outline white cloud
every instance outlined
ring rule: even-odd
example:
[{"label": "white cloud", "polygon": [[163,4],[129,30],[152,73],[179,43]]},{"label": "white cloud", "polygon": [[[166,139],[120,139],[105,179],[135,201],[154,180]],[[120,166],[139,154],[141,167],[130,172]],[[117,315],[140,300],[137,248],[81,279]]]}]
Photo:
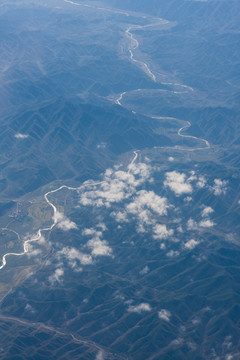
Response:
[{"label": "white cloud", "polygon": [[175,161],[174,160],[174,158],[170,156],[169,158],[168,156],[168,160],[171,162]]},{"label": "white cloud", "polygon": [[62,278],[64,274],[64,270],[61,268],[57,268],[54,273],[51,276],[50,275],[48,279],[49,281],[52,285],[57,282],[58,283],[60,283],[62,280]]},{"label": "white cloud", "polygon": [[204,220],[203,220],[199,222],[199,226],[202,227],[212,227],[216,224],[214,222],[208,219]]},{"label": "white cloud", "polygon": [[103,223],[99,223],[96,227],[101,229],[102,231],[106,231],[107,229],[106,225]]},{"label": "white cloud", "polygon": [[198,188],[203,188],[206,184],[206,180],[204,176],[199,176],[198,180],[196,184]]},{"label": "white cloud", "polygon": [[25,139],[29,137],[29,135],[28,134],[16,133],[14,136],[15,138],[20,139]]},{"label": "white cloud", "polygon": [[180,225],[177,229],[178,232],[183,233],[183,229],[181,225]]},{"label": "white cloud", "polygon": [[82,231],[82,235],[87,236],[94,236],[101,237],[103,235],[102,232],[103,231],[98,231],[93,228],[86,228]]},{"label": "white cloud", "polygon": [[214,212],[214,211],[210,206],[206,206],[206,208],[205,206],[201,213],[201,216],[204,217],[210,216],[208,215]]},{"label": "white cloud", "polygon": [[57,225],[57,227],[64,231],[67,231],[71,229],[77,229],[77,225],[66,217],[64,214],[57,211],[56,211],[54,215],[54,221]]},{"label": "white cloud", "polygon": [[46,240],[44,236],[41,236],[38,241],[38,245],[39,244],[43,245],[46,244]]},{"label": "white cloud", "polygon": [[140,190],[142,191],[138,191],[135,197],[133,202],[129,203],[126,207],[127,212],[138,216],[139,219],[144,223],[151,223],[151,211],[157,214],[162,216],[167,214],[167,210],[169,207],[167,200],[165,197],[161,197],[156,194],[152,191]]},{"label": "white cloud", "polygon": [[169,322],[171,317],[171,313],[170,311],[165,309],[161,309],[158,313],[158,317],[163,320]]},{"label": "white cloud", "polygon": [[[91,236],[92,238],[87,242],[86,246],[91,249],[91,253],[93,257],[100,256],[112,256],[112,250],[107,241],[100,239],[103,235],[102,231],[99,231],[92,228],[88,229],[87,228],[83,230],[82,234],[86,236]],[[106,229],[106,227],[100,226],[99,225],[97,226],[103,229]]]},{"label": "white cloud", "polygon": [[165,224],[158,224],[154,226],[154,233],[153,237],[156,239],[166,239],[174,234],[174,231],[172,229],[168,230]]},{"label": "white cloud", "polygon": [[123,200],[128,198],[135,192],[137,187],[146,181],[149,180],[151,169],[149,165],[142,163],[134,164],[136,163],[128,165],[128,172],[122,170],[114,171],[111,169],[107,169],[104,175],[103,181],[97,186],[92,190],[86,191],[80,194],[80,204],[87,206],[89,205],[99,207],[103,206],[108,207],[112,204],[121,202]]},{"label": "white cloud", "polygon": [[93,263],[93,260],[91,255],[89,254],[85,254],[72,247],[64,247],[62,250],[58,251],[57,256],[58,258],[65,257],[68,261],[69,264],[74,270],[79,271],[81,270],[78,265],[79,262],[82,265],[89,265]]},{"label": "white cloud", "polygon": [[190,250],[194,249],[199,243],[200,242],[193,239],[192,239],[188,241],[184,244],[184,247]]},{"label": "white cloud", "polygon": [[169,257],[175,257],[179,255],[180,254],[179,251],[170,250],[166,255]]},{"label": "white cloud", "polygon": [[129,221],[127,212],[125,211],[120,212],[122,211],[115,212],[115,211],[111,213],[111,216],[114,217],[117,222],[122,223],[127,222]]},{"label": "white cloud", "polygon": [[187,229],[190,230],[197,230],[198,228],[197,222],[191,218],[187,221]]},{"label": "white cloud", "polygon": [[184,173],[180,173],[176,171],[171,171],[173,172],[168,172],[165,174],[166,180],[164,181],[164,185],[169,187],[176,195],[179,195],[187,193],[192,193],[193,190],[191,184],[187,181],[186,180],[186,176]]},{"label": "white cloud", "polygon": [[184,197],[184,201],[187,202],[191,202],[192,201],[192,197],[188,196],[185,198]]},{"label": "white cloud", "polygon": [[149,272],[149,268],[150,267],[146,266],[139,272],[140,275],[144,275],[148,273]]},{"label": "white cloud", "polygon": [[214,180],[214,184],[211,188],[214,194],[214,195],[218,196],[219,195],[226,194],[227,188],[227,183],[229,183],[225,180],[217,179]]},{"label": "white cloud", "polygon": [[112,250],[110,246],[109,248],[107,241],[101,239],[97,237],[95,237],[88,241],[86,245],[91,249],[91,252],[92,256],[112,256]]},{"label": "white cloud", "polygon": [[147,303],[142,303],[140,304],[135,306],[131,305],[128,308],[128,312],[133,312],[138,313],[147,312],[151,311],[151,306]]}]

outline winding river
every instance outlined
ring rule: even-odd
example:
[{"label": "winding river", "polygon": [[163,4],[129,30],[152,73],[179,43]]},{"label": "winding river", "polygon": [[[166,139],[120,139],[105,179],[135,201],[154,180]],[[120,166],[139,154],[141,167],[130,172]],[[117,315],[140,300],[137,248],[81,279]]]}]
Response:
[{"label": "winding river", "polygon": [[[133,35],[132,31],[140,30],[155,26],[162,25],[168,21],[159,18],[159,19],[146,25],[129,25],[125,31],[125,36],[128,40],[129,44],[128,48],[130,61],[134,63],[144,71],[146,75],[150,77],[154,83],[158,82],[164,85],[176,86],[181,87],[186,91],[195,91],[192,87],[183,84],[170,82],[160,81],[150,68],[150,66],[141,60],[135,58],[134,52],[139,46],[139,42]],[[71,187],[66,185],[62,185],[54,190],[49,191],[44,194],[44,198],[46,202],[53,210],[53,223],[48,227],[40,228],[34,236],[28,239],[23,242],[23,251],[19,253],[11,252],[7,253],[2,256],[2,264],[0,267],[0,271],[7,265],[7,257],[12,256],[22,256],[29,252],[31,248],[30,244],[40,240],[44,232],[52,230],[58,223],[57,210],[56,206],[49,200],[48,196],[65,188],[72,191],[76,191],[85,187],[94,186],[104,183],[104,181],[99,182],[87,181],[79,187]],[[192,124],[188,121],[182,121],[185,123],[177,132],[178,136],[185,138],[193,139],[204,143],[204,147],[190,148],[184,148],[179,146],[171,147],[164,147],[164,148],[188,151],[205,150],[210,148],[210,145],[208,141],[194,136],[181,134],[184,130],[188,129]],[[115,14],[121,14],[126,16],[130,16],[130,13],[123,11],[100,7],[72,1],[68,0],[62,0],[74,6],[82,6],[91,8],[100,11],[104,11],[111,12]],[[130,173],[133,165],[137,160],[140,150],[135,150],[133,159],[128,166],[128,173]],[[121,102],[123,97],[127,95],[127,91],[123,91],[115,100],[115,103],[120,106],[123,106]],[[146,115],[152,118],[159,119],[179,120],[179,119],[157,116]],[[15,231],[7,227],[1,229],[3,230],[13,232],[18,238],[20,241],[20,235]],[[142,18],[147,19],[147,16],[138,15]]]}]

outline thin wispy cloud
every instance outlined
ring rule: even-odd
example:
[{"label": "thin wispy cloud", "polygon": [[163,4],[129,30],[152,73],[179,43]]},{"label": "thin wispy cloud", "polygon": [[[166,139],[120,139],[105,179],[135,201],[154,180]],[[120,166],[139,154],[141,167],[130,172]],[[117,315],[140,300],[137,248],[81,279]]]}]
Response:
[{"label": "thin wispy cloud", "polygon": [[150,270],[148,266],[145,266],[141,271],[140,269],[139,274],[142,275],[146,275],[149,271]]}]

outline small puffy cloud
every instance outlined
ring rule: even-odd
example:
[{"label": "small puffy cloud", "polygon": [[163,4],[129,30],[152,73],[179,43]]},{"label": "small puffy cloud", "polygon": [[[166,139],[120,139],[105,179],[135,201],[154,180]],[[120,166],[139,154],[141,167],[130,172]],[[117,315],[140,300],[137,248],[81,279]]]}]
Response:
[{"label": "small puffy cloud", "polygon": [[203,220],[199,222],[199,226],[201,227],[210,228],[208,227],[212,227],[216,224],[214,222],[208,219],[204,220]]},{"label": "small puffy cloud", "polygon": [[146,266],[139,272],[140,275],[144,275],[148,273],[149,272],[149,268],[150,267]]},{"label": "small puffy cloud", "polygon": [[143,312],[150,312],[151,310],[151,306],[147,303],[142,303],[140,304],[135,306],[131,305],[128,308],[128,312],[142,313]]},{"label": "small puffy cloud", "polygon": [[193,239],[192,239],[188,241],[184,244],[184,246],[185,248],[191,250],[195,248],[199,243],[200,242]]},{"label": "small puffy cloud", "polygon": [[214,194],[214,195],[218,196],[224,194],[222,195],[226,194],[227,188],[227,184],[228,182],[226,180],[216,179],[214,180],[214,184],[211,188]]},{"label": "small puffy cloud", "polygon": [[158,224],[154,226],[154,233],[153,237],[156,239],[160,239],[160,240],[169,238],[171,236],[175,233],[174,232],[172,229],[168,230],[165,224]]},{"label": "small puffy cloud", "polygon": [[168,156],[168,161],[173,162],[174,160],[174,158],[170,156],[169,158]]},{"label": "small puffy cloud", "polygon": [[163,320],[169,322],[171,317],[171,313],[170,311],[165,309],[161,309],[158,313],[158,317]]},{"label": "small puffy cloud", "polygon": [[20,139],[25,139],[29,137],[29,135],[28,134],[16,133],[14,136],[15,138]]},{"label": "small puffy cloud", "polygon": [[82,235],[87,236],[94,236],[101,237],[102,235],[102,231],[98,231],[93,228],[86,228],[82,231]]},{"label": "small puffy cloud", "polygon": [[180,173],[176,171],[171,171],[173,172],[168,172],[165,174],[166,180],[165,178],[164,184],[165,186],[170,188],[176,195],[186,194],[188,193],[192,193],[193,190],[191,184],[186,180],[186,176],[184,173]]},{"label": "small puffy cloud", "polygon": [[214,212],[214,210],[209,206],[205,206],[207,207],[204,207],[201,213],[202,218],[203,217],[205,217],[210,216],[208,215]]},{"label": "small puffy cloud", "polygon": [[[92,238],[87,242],[86,247],[90,248],[91,250],[91,255],[95,257],[100,256],[112,256],[112,250],[107,241],[100,239],[103,235],[102,231],[97,230],[93,228],[87,229],[89,228],[87,228],[83,230],[82,234],[86,236],[91,236]],[[96,227],[100,227],[100,228],[105,230],[107,228],[99,225]]]},{"label": "small puffy cloud", "polygon": [[129,221],[127,212],[125,211],[120,212],[122,211],[115,212],[115,211],[111,213],[111,216],[114,217],[117,222],[122,223],[127,222]]},{"label": "small puffy cloud", "polygon": [[54,273],[50,276],[49,277],[48,279],[49,281],[52,285],[56,283],[60,283],[62,280],[62,278],[64,274],[64,270],[61,268],[57,268]]},{"label": "small puffy cloud", "polygon": [[59,259],[63,257],[65,257],[68,261],[69,265],[75,270],[79,271],[78,263],[80,263],[82,265],[89,265],[93,263],[93,260],[91,255],[89,254],[85,254],[72,247],[64,247],[62,250],[58,251],[57,256]]},{"label": "small puffy cloud", "polygon": [[179,255],[180,254],[179,251],[170,250],[166,255],[169,257],[175,257]]},{"label": "small puffy cloud", "polygon": [[102,231],[106,231],[107,229],[106,225],[103,223],[99,223],[96,227],[101,229]]},{"label": "small puffy cloud", "polygon": [[112,250],[110,246],[109,248],[107,241],[101,239],[97,237],[95,237],[88,241],[86,245],[87,245],[87,247],[91,249],[91,252],[92,256],[112,256]]},{"label": "small puffy cloud", "polygon": [[67,231],[71,229],[77,229],[77,225],[73,222],[68,219],[65,215],[57,211],[56,211],[54,215],[54,221],[57,225],[57,227],[64,231]]},{"label": "small puffy cloud", "polygon": [[203,188],[206,184],[206,180],[204,176],[199,176],[198,180],[196,184],[197,187],[199,188]]},{"label": "small puffy cloud", "polygon": [[198,225],[196,221],[191,218],[187,221],[187,229],[190,230],[196,230],[198,229]]},{"label": "small puffy cloud", "polygon": [[192,197],[188,196],[185,198],[184,197],[184,201],[187,203],[191,202],[192,201]]}]

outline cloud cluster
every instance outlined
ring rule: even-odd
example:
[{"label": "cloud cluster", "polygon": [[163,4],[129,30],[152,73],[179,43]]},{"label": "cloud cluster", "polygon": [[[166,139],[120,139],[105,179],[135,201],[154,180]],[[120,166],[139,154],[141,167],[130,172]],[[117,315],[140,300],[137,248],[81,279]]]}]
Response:
[{"label": "cloud cluster", "polygon": [[62,250],[58,251],[57,256],[58,260],[60,260],[64,257],[68,262],[69,266],[75,271],[81,271],[82,269],[81,265],[83,266],[90,265],[93,263],[93,259],[91,255],[90,254],[86,254],[72,247],[64,247]]},{"label": "cloud cluster", "polygon": [[[170,206],[166,198],[158,195],[153,191],[140,190],[135,193],[133,200],[128,203],[122,211],[113,211],[111,214],[112,218],[113,216],[117,222],[129,222],[133,218],[138,223],[137,230],[139,232],[145,232],[145,226],[155,226],[159,218],[159,216],[163,216],[167,215],[167,211]],[[156,238],[158,234],[156,227]]]},{"label": "cloud cluster", "polygon": [[154,233],[153,237],[156,239],[163,240],[164,238],[164,240],[172,236],[173,236],[174,232],[172,229],[168,230],[165,224],[158,224],[154,226]]},{"label": "cloud cluster", "polygon": [[112,256],[112,250],[107,241],[100,239],[104,236],[102,231],[91,228],[89,229],[84,229],[82,233],[82,235],[91,237],[86,244],[86,247],[91,250],[91,254],[93,257],[102,256]]},{"label": "cloud cluster", "polygon": [[212,192],[213,190],[214,195],[218,196],[223,194],[224,195],[226,194],[227,190],[227,183],[229,183],[225,180],[217,179],[214,180],[214,184],[211,188]]},{"label": "cloud cluster", "polygon": [[194,220],[191,217],[187,222],[187,230],[193,230],[198,231],[196,230],[201,230],[201,228],[209,228],[214,226],[216,224],[213,221],[207,218],[202,220],[198,223]]},{"label": "cloud cluster", "polygon": [[129,164],[129,170],[127,171],[119,170],[115,171],[111,169],[107,169],[104,175],[103,180],[99,185],[93,186],[93,190],[86,191],[84,192],[80,192],[80,196],[79,201],[81,205],[87,206],[91,206],[102,207],[102,206],[109,207],[114,203],[118,203],[128,198],[135,192],[137,187],[147,181],[150,177],[150,172],[151,168],[146,164],[142,163],[134,164]]}]

